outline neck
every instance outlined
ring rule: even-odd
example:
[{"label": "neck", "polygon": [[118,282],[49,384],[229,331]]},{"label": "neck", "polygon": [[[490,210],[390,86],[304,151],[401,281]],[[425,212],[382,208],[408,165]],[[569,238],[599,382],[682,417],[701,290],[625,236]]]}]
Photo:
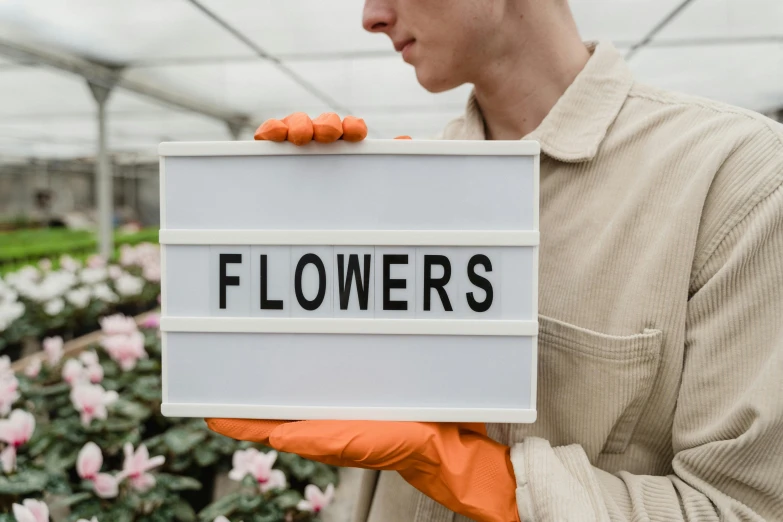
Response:
[{"label": "neck", "polygon": [[497,54],[497,58],[489,61],[474,81],[476,98],[485,122],[486,140],[519,140],[537,128],[586,64],[590,56],[579,35],[574,20],[567,5],[564,1],[562,6],[554,6],[541,12],[505,17],[510,22],[503,32],[502,39],[507,42]]}]

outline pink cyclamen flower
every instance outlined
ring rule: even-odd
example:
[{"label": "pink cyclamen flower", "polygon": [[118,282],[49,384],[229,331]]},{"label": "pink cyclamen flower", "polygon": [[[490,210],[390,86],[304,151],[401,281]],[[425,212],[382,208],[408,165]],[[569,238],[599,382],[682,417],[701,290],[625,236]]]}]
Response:
[{"label": "pink cyclamen flower", "polygon": [[272,469],[278,455],[276,451],[272,450],[266,453],[250,448],[251,449],[236,451],[232,459],[233,468],[229,474],[229,479],[240,481],[248,474],[253,476],[259,485],[261,491],[264,492],[274,489],[281,489],[286,487],[286,478],[284,473],[280,470]]},{"label": "pink cyclamen flower", "polygon": [[77,383],[71,390],[70,398],[76,410],[80,412],[82,424],[86,426],[94,419],[106,419],[108,414],[107,406],[118,399],[118,394],[114,391],[107,391],[100,385],[81,383]]},{"label": "pink cyclamen flower", "polygon": [[242,481],[247,474],[250,474],[251,467],[256,455],[260,452],[254,448],[248,448],[248,449],[235,451],[232,457],[232,468],[228,475],[231,480],[238,481]]},{"label": "pink cyclamen flower", "polygon": [[102,317],[99,321],[102,331],[106,335],[117,335],[121,334],[128,335],[138,330],[134,318],[120,314],[116,314],[114,315]]},{"label": "pink cyclamen flower", "polygon": [[76,467],[77,473],[81,479],[94,480],[99,472],[103,462],[103,458],[101,450],[95,442],[87,442],[79,452],[77,458]]},{"label": "pink cyclamen flower", "polygon": [[150,313],[144,320],[141,325],[144,328],[152,329],[156,329],[160,327],[160,315],[155,313]]},{"label": "pink cyclamen flower", "polygon": [[84,375],[89,382],[93,384],[97,384],[102,382],[104,376],[104,372],[103,367],[99,364],[85,366],[85,371]]},{"label": "pink cyclamen flower", "polygon": [[104,338],[101,342],[101,344],[113,360],[119,364],[123,371],[131,370],[135,367],[138,360],[143,358],[147,358],[148,355],[144,348],[144,336],[140,331],[135,331],[128,335],[114,335]]},{"label": "pink cyclamen flower", "polygon": [[102,453],[99,447],[93,442],[87,442],[78,454],[76,467],[79,477],[86,480],[92,481],[94,490],[99,497],[104,498],[112,498],[117,496],[118,492],[118,483],[116,478],[106,473],[100,473],[100,469],[103,461]]},{"label": "pink cyclamen flower", "polygon": [[15,469],[16,457],[16,453],[18,448],[30,440],[35,428],[35,418],[30,413],[17,409],[12,412],[8,418],[0,421],[0,441],[5,442],[7,445],[0,454],[0,461],[2,461],[3,470],[7,473]]},{"label": "pink cyclamen flower", "polygon": [[22,504],[13,504],[12,508],[14,516],[18,522],[49,522],[49,510],[47,505],[41,501],[30,499],[25,499]]},{"label": "pink cyclamen flower", "polygon": [[9,413],[14,402],[20,398],[20,395],[18,391],[18,380],[13,374],[0,376],[0,416],[4,416]]},{"label": "pink cyclamen flower", "polygon": [[89,256],[86,263],[89,268],[100,268],[106,266],[106,262],[105,258],[98,254],[94,254]]},{"label": "pink cyclamen flower", "polygon": [[84,366],[82,364],[78,359],[68,359],[63,367],[62,373],[62,377],[65,382],[72,386],[84,381],[86,378]]},{"label": "pink cyclamen flower", "polygon": [[130,481],[132,487],[138,491],[143,492],[155,485],[155,477],[146,472],[165,463],[165,457],[159,456],[149,458],[148,450],[144,444],[140,445],[134,452],[133,447],[130,443],[125,443],[124,450],[125,457],[122,470],[117,476],[118,483],[127,477]]},{"label": "pink cyclamen flower", "polygon": [[331,484],[328,485],[325,491],[321,491],[318,487],[312,484],[305,487],[305,499],[298,503],[297,508],[301,511],[306,511],[318,514],[327,506],[332,502],[334,495],[334,486]]},{"label": "pink cyclamen flower", "polygon": [[44,351],[46,355],[49,366],[52,367],[58,364],[63,355],[63,340],[60,336],[45,338],[42,343]]},{"label": "pink cyclamen flower", "polygon": [[41,357],[34,357],[27,365],[24,370],[24,374],[28,377],[34,379],[39,375],[42,365]]},{"label": "pink cyclamen flower", "polygon": [[11,446],[7,446],[4,450],[0,451],[0,467],[3,473],[8,474],[14,471],[16,467],[16,450]]}]

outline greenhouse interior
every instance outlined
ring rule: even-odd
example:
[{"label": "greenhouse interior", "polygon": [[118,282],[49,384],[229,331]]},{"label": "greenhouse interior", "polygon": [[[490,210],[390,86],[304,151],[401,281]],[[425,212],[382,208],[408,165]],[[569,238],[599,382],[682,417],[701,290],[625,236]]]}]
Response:
[{"label": "greenhouse interior", "polygon": [[[364,118],[370,140],[407,135],[414,141],[435,139],[449,122],[463,114],[472,88],[468,83],[436,94],[427,91],[385,36],[362,29],[362,1],[135,0],[120,2],[93,0],[0,0],[0,463],[0,521],[166,521],[269,522],[366,520],[378,474],[358,468],[339,467],[215,433],[200,419],[162,416],[161,278],[163,274],[159,235],[161,224],[160,144],[164,142],[215,142],[252,141],[257,127],[267,120],[302,111],[313,118],[327,111]],[[753,111],[783,123],[783,3],[779,0],[573,0],[569,1],[583,41],[610,42],[624,58],[637,81]],[[297,368],[281,368],[297,388]]]}]

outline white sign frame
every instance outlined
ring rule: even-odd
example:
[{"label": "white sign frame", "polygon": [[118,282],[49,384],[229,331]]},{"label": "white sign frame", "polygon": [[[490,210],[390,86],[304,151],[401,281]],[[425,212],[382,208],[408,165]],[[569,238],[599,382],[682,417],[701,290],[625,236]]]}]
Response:
[{"label": "white sign frame", "polygon": [[[301,148],[288,143],[242,142],[163,143],[159,146],[161,207],[160,234],[162,273],[161,287],[162,377],[162,414],[173,417],[217,417],[275,419],[328,419],[397,420],[443,422],[499,422],[532,423],[536,418],[538,307],[539,183],[540,148],[538,142],[434,141],[367,140],[359,143],[310,144]],[[166,157],[228,156],[353,155],[371,155],[530,156],[533,160],[533,228],[529,230],[187,230],[167,228],[166,207]],[[532,320],[520,320],[312,318],[290,317],[174,317],[167,315],[167,248],[171,245],[336,245],[435,246],[466,246],[477,247],[520,246],[533,247]],[[178,403],[169,401],[168,376],[168,337],[171,332],[261,333],[486,336],[524,336],[532,339],[532,374],[530,378],[530,408],[349,407]]]}]

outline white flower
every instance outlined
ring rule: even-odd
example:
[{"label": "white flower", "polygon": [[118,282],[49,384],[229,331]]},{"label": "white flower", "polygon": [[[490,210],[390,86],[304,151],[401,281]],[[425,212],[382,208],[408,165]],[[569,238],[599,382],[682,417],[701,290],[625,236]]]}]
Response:
[{"label": "white flower", "polygon": [[143,290],[144,284],[144,280],[126,273],[119,277],[115,282],[115,287],[120,295],[125,296],[134,296],[139,294]]},{"label": "white flower", "polygon": [[91,296],[91,293],[89,289],[84,287],[69,291],[66,295],[66,299],[74,306],[79,309],[85,308],[89,304]]},{"label": "white flower", "polygon": [[72,388],[70,396],[72,403],[76,410],[80,412],[82,424],[87,427],[94,418],[101,419],[106,419],[108,414],[106,406],[113,403],[118,399],[118,395],[116,391],[106,391],[101,385],[85,384],[78,384]]},{"label": "white flower", "polygon": [[25,307],[23,303],[16,301],[18,302],[6,303],[0,303],[0,331],[4,330],[9,326],[17,319],[23,315],[25,311]]},{"label": "white flower", "polygon": [[55,298],[45,303],[44,308],[45,313],[50,316],[55,316],[61,313],[64,307],[64,301],[60,298]]},{"label": "white flower", "polygon": [[80,279],[82,283],[92,285],[106,280],[108,273],[106,267],[94,267],[90,268],[86,268],[80,272]]},{"label": "white flower", "polygon": [[54,337],[48,337],[44,339],[42,343],[44,351],[47,357],[47,361],[50,367],[56,366],[62,358],[63,352],[63,339],[59,335]]},{"label": "white flower", "polygon": [[14,373],[11,364],[10,358],[7,354],[3,356],[0,356],[0,378],[7,378],[14,377]]},{"label": "white flower", "polygon": [[93,350],[85,351],[79,354],[79,358],[86,366],[95,365],[99,363],[98,354]]},{"label": "white flower", "polygon": [[115,280],[123,275],[123,271],[121,267],[117,265],[112,265],[108,267],[108,276],[113,280]]},{"label": "white flower", "polygon": [[40,357],[34,357],[26,367],[25,366],[24,372],[26,376],[33,379],[37,377],[39,374],[42,366],[42,362]]},{"label": "white flower", "polygon": [[44,502],[31,499],[25,499],[21,505],[14,503],[12,507],[14,516],[18,522],[49,522],[49,511],[48,507]]},{"label": "white flower", "polygon": [[77,271],[80,267],[80,263],[71,257],[67,255],[63,255],[60,259],[60,265],[62,269],[72,273]]},{"label": "white flower", "polygon": [[310,484],[305,487],[305,500],[300,501],[296,507],[301,511],[306,511],[318,514],[327,506],[332,502],[334,495],[334,487],[331,483],[327,486],[326,490],[322,492],[318,487],[312,484]]},{"label": "white flower", "polygon": [[92,293],[93,297],[99,300],[110,303],[115,303],[118,301],[118,297],[109,287],[106,283],[101,283],[93,286]]},{"label": "white flower", "polygon": [[44,258],[44,259],[39,260],[38,265],[40,269],[44,271],[48,271],[51,270],[52,266],[52,262],[48,258]]},{"label": "white flower", "polygon": [[62,370],[62,377],[65,382],[72,386],[82,383],[86,381],[85,369],[80,361],[76,359],[68,359],[65,363]]}]

